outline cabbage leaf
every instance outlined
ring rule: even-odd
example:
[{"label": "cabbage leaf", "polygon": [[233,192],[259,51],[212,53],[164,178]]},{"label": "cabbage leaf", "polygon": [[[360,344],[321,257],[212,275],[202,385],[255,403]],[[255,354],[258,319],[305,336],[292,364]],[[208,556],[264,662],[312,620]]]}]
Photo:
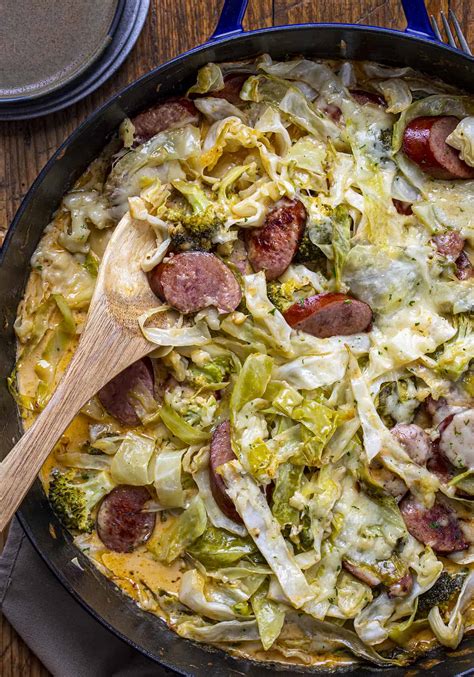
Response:
[{"label": "cabbage leaf", "polygon": [[152,472],[153,481],[159,503],[166,508],[184,507],[185,493],[182,487],[181,476],[181,466],[184,450],[169,449],[163,448],[156,455]]},{"label": "cabbage leaf", "polygon": [[184,553],[186,549],[200,537],[206,529],[207,523],[207,517],[205,507],[203,502],[198,494],[191,499],[187,508],[178,516],[174,518],[169,517],[167,522],[163,528],[154,533],[146,546],[149,551],[159,560],[169,564]]},{"label": "cabbage leaf", "polygon": [[210,440],[210,434],[191,425],[170,406],[164,403],[160,409],[160,418],[171,433],[187,445],[204,444]]},{"label": "cabbage leaf", "polygon": [[460,151],[459,155],[462,160],[472,167],[474,166],[474,117],[472,115],[461,120],[452,133],[446,138],[446,142],[454,148]]},{"label": "cabbage leaf", "polygon": [[269,507],[258,485],[243,469],[239,461],[232,461],[222,466],[222,472],[228,493],[236,508],[242,518],[249,533],[255,542],[259,550],[276,576],[285,594],[293,605],[298,608],[314,596],[302,572],[299,568],[282,535],[277,521],[273,517]]},{"label": "cabbage leaf", "polygon": [[149,436],[130,431],[125,436],[113,458],[111,463],[110,470],[112,477],[117,483],[141,486],[150,484],[152,480],[150,467],[152,458],[155,448],[155,440]]},{"label": "cabbage leaf", "polygon": [[260,637],[264,650],[269,650],[280,634],[285,620],[285,611],[282,606],[268,599],[268,584],[264,585],[251,597],[251,604],[257,623]]}]

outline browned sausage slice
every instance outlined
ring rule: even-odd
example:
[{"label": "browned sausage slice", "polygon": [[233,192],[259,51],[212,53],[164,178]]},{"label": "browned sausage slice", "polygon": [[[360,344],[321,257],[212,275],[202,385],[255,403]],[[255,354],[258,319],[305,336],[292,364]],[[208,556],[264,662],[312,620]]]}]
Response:
[{"label": "browned sausage slice", "polygon": [[226,487],[223,478],[217,471],[218,468],[227,462],[236,458],[231,446],[230,427],[230,421],[226,420],[217,426],[213,433],[210,448],[210,463],[209,467],[211,491],[216,502],[225,515],[237,523],[243,523],[227,493]]},{"label": "browned sausage slice", "polygon": [[413,213],[412,208],[412,203],[404,201],[403,201],[393,198],[392,201],[396,210],[399,214],[406,215],[410,215]]},{"label": "browned sausage slice", "polygon": [[460,159],[459,152],[446,143],[446,139],[459,123],[459,119],[453,116],[427,116],[413,119],[406,127],[403,138],[403,152],[422,169],[434,178],[441,179],[463,179],[474,178],[474,169]]},{"label": "browned sausage slice", "polygon": [[145,487],[122,485],[113,489],[103,500],[100,505],[97,516],[97,528],[98,536],[108,549],[118,552],[131,552],[140,545],[146,542],[151,535],[155,525],[155,513],[143,512],[144,505],[152,498]]},{"label": "browned sausage slice", "polygon": [[134,408],[133,403],[130,397],[130,392],[139,387],[143,387],[153,395],[154,389],[154,384],[153,369],[149,358],[144,358],[129,366],[115,377],[98,392],[98,397],[103,407],[107,410],[109,414],[125,425],[135,426],[139,424],[140,420]]},{"label": "browned sausage slice", "polygon": [[449,232],[442,234],[433,237],[433,241],[436,245],[437,251],[451,261],[455,261],[464,249],[464,238],[456,231],[449,231]]},{"label": "browned sausage slice", "polygon": [[204,96],[211,96],[217,98],[221,98],[225,99],[234,105],[238,105],[244,103],[240,96],[240,92],[244,83],[249,76],[241,73],[232,73],[224,76],[224,88],[220,90],[208,93]]},{"label": "browned sausage slice", "polygon": [[149,280],[152,291],[160,298],[176,309],[185,314],[197,312],[212,305],[222,312],[231,312],[239,305],[242,295],[239,283],[229,268],[217,257],[211,253],[195,251],[177,254],[164,263],[159,264],[149,275]]},{"label": "browned sausage slice", "polygon": [[350,93],[359,105],[372,104],[386,107],[386,101],[382,95],[364,90],[358,89],[350,89]]},{"label": "browned sausage slice", "polygon": [[369,305],[359,300],[352,298],[345,294],[339,293],[322,293],[308,298],[291,306],[285,311],[284,316],[289,325],[295,329],[300,330],[320,338],[327,338],[332,336],[356,334],[367,330],[372,320],[372,311]]},{"label": "browned sausage slice", "polygon": [[423,544],[431,546],[436,553],[449,553],[467,549],[469,546],[461,529],[456,513],[448,506],[437,501],[432,508],[427,508],[421,504],[410,494],[402,500],[399,505],[401,513],[410,534]]},{"label": "browned sausage slice", "polygon": [[427,469],[432,473],[437,476],[440,481],[446,484],[455,476],[455,468],[439,450],[435,445],[433,454],[427,463]]},{"label": "browned sausage slice", "polygon": [[397,424],[391,429],[391,433],[400,443],[412,460],[421,466],[425,465],[427,461],[431,456],[432,452],[432,444],[429,435],[419,426],[415,424]]},{"label": "browned sausage slice", "polygon": [[276,280],[288,267],[294,258],[306,224],[306,210],[301,201],[282,198],[268,214],[262,227],[246,230],[245,235],[249,261],[255,271],[265,271],[267,281]]},{"label": "browned sausage slice", "polygon": [[135,128],[135,138],[138,143],[143,143],[160,132],[170,128],[174,128],[183,126],[187,124],[197,124],[199,121],[199,112],[194,105],[194,103],[188,99],[183,97],[179,98],[171,98],[163,102],[157,103],[139,114],[131,120]]},{"label": "browned sausage slice", "polygon": [[456,276],[461,280],[466,280],[474,277],[474,269],[466,253],[463,251],[455,261],[456,267]]},{"label": "browned sausage slice", "polygon": [[162,261],[150,271],[148,272],[147,276],[150,287],[153,292],[160,300],[165,301],[163,289],[161,282],[161,275],[164,269],[165,265]]}]

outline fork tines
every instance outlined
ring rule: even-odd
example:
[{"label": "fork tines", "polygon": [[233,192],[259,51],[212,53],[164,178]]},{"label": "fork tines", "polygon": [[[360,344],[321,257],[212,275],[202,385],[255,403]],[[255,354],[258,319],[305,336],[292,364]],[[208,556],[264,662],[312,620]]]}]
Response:
[{"label": "fork tines", "polygon": [[[464,52],[469,55],[473,55],[463,33],[459,22],[453,10],[449,8],[448,13],[448,18],[443,11],[440,12],[441,22],[448,41],[449,45]],[[430,18],[433,30],[436,36],[441,42],[446,42],[441,33],[439,25],[433,14]],[[453,29],[458,41],[459,45],[457,43],[453,33]]]}]

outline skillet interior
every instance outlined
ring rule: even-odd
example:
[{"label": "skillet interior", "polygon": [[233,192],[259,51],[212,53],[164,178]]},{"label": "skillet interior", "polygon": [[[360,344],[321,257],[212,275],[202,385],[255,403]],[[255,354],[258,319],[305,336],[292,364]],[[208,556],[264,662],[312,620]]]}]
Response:
[{"label": "skillet interior", "polygon": [[[416,39],[395,31],[342,25],[324,25],[320,24],[262,30],[212,43],[194,50],[156,69],[123,91],[93,115],[67,140],[42,171],[17,213],[0,256],[0,294],[3,300],[0,319],[3,330],[0,339],[0,458],[4,457],[22,433],[17,408],[6,387],[6,378],[13,368],[15,359],[14,319],[29,273],[29,262],[44,229],[64,194],[100,151],[123,118],[140,110],[156,100],[157,84],[163,97],[186,88],[200,66],[210,61],[238,60],[267,51],[277,58],[297,52],[309,56],[325,58],[369,59],[393,65],[409,65],[463,88],[473,90],[472,75],[474,59],[428,40]],[[38,480],[27,496],[19,512],[21,523],[38,551],[63,584],[93,615],[110,629],[151,658],[174,669],[180,674],[200,677],[208,674],[210,668],[216,677],[247,674],[257,677],[268,675],[271,668],[283,675],[294,674],[297,668],[291,670],[232,658],[227,654],[179,638],[154,616],[141,610],[96,569],[72,544],[70,536],[61,526],[49,507],[41,486]],[[411,674],[428,669],[433,677],[470,674],[474,663],[474,636],[465,640],[458,651],[449,657],[442,651],[418,664]],[[365,666],[349,670],[353,675],[381,672],[380,668]],[[383,669],[384,676],[399,677],[406,674],[406,668]],[[70,562],[77,556],[84,571]]]}]

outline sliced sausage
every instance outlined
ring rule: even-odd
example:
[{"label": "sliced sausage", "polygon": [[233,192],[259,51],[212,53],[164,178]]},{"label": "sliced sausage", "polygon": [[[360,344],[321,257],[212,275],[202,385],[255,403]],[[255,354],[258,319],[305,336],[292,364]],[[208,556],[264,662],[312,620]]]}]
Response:
[{"label": "sliced sausage", "polygon": [[467,407],[456,404],[452,402],[448,402],[446,398],[442,397],[437,400],[433,399],[431,395],[423,401],[423,406],[428,415],[432,418],[432,426],[446,426],[447,422],[446,419],[450,416],[465,410]]},{"label": "sliced sausage", "polygon": [[140,420],[133,405],[133,401],[130,397],[130,393],[139,387],[144,388],[153,395],[154,391],[154,384],[153,369],[149,358],[143,358],[128,367],[116,376],[98,392],[98,396],[99,400],[108,413],[124,425],[134,426],[140,424]]},{"label": "sliced sausage", "polygon": [[448,417],[439,426],[440,435],[439,442],[439,450],[457,469],[470,469],[474,468],[474,409],[468,409]]},{"label": "sliced sausage", "polygon": [[460,255],[464,248],[464,239],[458,232],[453,230],[433,237],[433,241],[439,253],[444,256],[449,260],[454,262]]},{"label": "sliced sausage", "polygon": [[456,276],[461,280],[466,280],[472,278],[474,275],[474,269],[466,253],[463,251],[455,261],[456,267]]},{"label": "sliced sausage", "polygon": [[155,513],[143,511],[145,505],[151,498],[148,490],[144,487],[122,485],[113,489],[101,502],[97,516],[97,528],[98,536],[108,549],[118,552],[131,552],[150,538],[155,525]]},{"label": "sliced sausage", "polygon": [[135,116],[132,120],[135,130],[135,139],[140,145],[160,132],[170,128],[175,128],[184,126],[188,124],[198,124],[199,120],[199,112],[192,101],[183,97],[176,97],[156,104]]},{"label": "sliced sausage", "polygon": [[220,90],[209,93],[205,96],[211,96],[217,98],[222,98],[237,106],[243,103],[242,99],[240,97],[240,92],[244,83],[249,76],[241,73],[232,73],[224,76],[224,88]]},{"label": "sliced sausage", "polygon": [[149,282],[152,290],[161,299],[184,314],[197,312],[211,306],[215,306],[220,312],[229,312],[233,310],[239,305],[242,295],[239,283],[231,271],[218,257],[211,253],[195,251],[177,254],[164,263],[159,264],[149,275]]},{"label": "sliced sausage", "polygon": [[301,201],[282,198],[268,214],[263,227],[246,230],[245,235],[249,261],[255,271],[265,271],[266,278],[269,282],[279,277],[290,265],[296,253],[299,243],[304,232],[307,216],[305,207]]},{"label": "sliced sausage", "polygon": [[153,292],[158,298],[164,302],[165,298],[161,281],[161,275],[165,267],[165,263],[161,262],[150,271],[147,274],[148,280],[150,287]]},{"label": "sliced sausage", "polygon": [[365,331],[369,328],[372,320],[372,311],[369,305],[359,300],[352,298],[345,294],[339,293],[322,293],[305,299],[292,305],[285,311],[284,316],[289,325],[295,329],[300,330],[320,338],[325,338],[338,335],[350,335]]},{"label": "sliced sausage", "polygon": [[455,476],[455,468],[450,462],[439,450],[438,445],[435,445],[433,453],[427,463],[427,469],[432,473],[437,476],[442,483],[447,484]]},{"label": "sliced sausage", "polygon": [[413,213],[412,208],[412,204],[409,202],[403,201],[393,198],[392,201],[395,208],[398,213],[404,215],[410,215]]},{"label": "sliced sausage", "polygon": [[[438,432],[440,437],[432,444],[432,452],[427,462],[427,469],[432,473],[437,476],[442,483],[447,484],[454,476],[456,471],[453,465],[443,453],[440,449],[440,438],[445,429],[453,419],[455,413],[450,413],[451,406],[447,405],[445,398],[441,398],[437,401],[429,397],[425,402],[428,409],[432,414],[435,420],[439,421]],[[445,417],[439,422],[440,413],[446,413]]]},{"label": "sliced sausage", "polygon": [[414,579],[411,573],[407,573],[407,574],[397,581],[389,586],[388,590],[388,594],[390,598],[399,597],[404,597],[408,595],[411,591],[414,583]]},{"label": "sliced sausage", "polygon": [[403,152],[424,171],[434,178],[441,179],[465,179],[474,178],[474,168],[470,167],[459,157],[459,152],[446,143],[446,139],[459,123],[458,117],[450,116],[427,116],[413,119],[406,127],[403,138]]},{"label": "sliced sausage", "polygon": [[444,504],[436,501],[432,508],[427,508],[421,504],[410,494],[400,502],[399,507],[409,533],[420,542],[433,548],[436,553],[449,553],[467,549],[469,546],[461,529],[456,513],[451,508]]},{"label": "sliced sausage", "polygon": [[222,476],[216,471],[220,466],[236,458],[231,446],[230,425],[230,421],[226,420],[217,426],[213,433],[210,448],[210,462],[209,467],[211,491],[216,502],[224,514],[230,519],[238,523],[243,523],[239,514],[238,514],[232,501],[228,496],[226,487]]},{"label": "sliced sausage", "polygon": [[[444,431],[449,425],[452,421],[456,413],[460,413],[457,411],[450,411],[448,410],[446,417],[442,419],[439,423],[438,428],[438,432],[440,436],[442,435]],[[465,410],[463,409],[460,411],[464,412]]]},{"label": "sliced sausage", "polygon": [[382,95],[364,90],[358,89],[349,89],[350,93],[357,103],[361,105],[370,104],[378,105],[386,107],[386,101]]},{"label": "sliced sausage", "polygon": [[415,424],[398,424],[391,429],[391,433],[400,443],[412,460],[421,466],[425,465],[427,461],[430,457],[432,452],[432,444],[429,435],[419,426]]}]

